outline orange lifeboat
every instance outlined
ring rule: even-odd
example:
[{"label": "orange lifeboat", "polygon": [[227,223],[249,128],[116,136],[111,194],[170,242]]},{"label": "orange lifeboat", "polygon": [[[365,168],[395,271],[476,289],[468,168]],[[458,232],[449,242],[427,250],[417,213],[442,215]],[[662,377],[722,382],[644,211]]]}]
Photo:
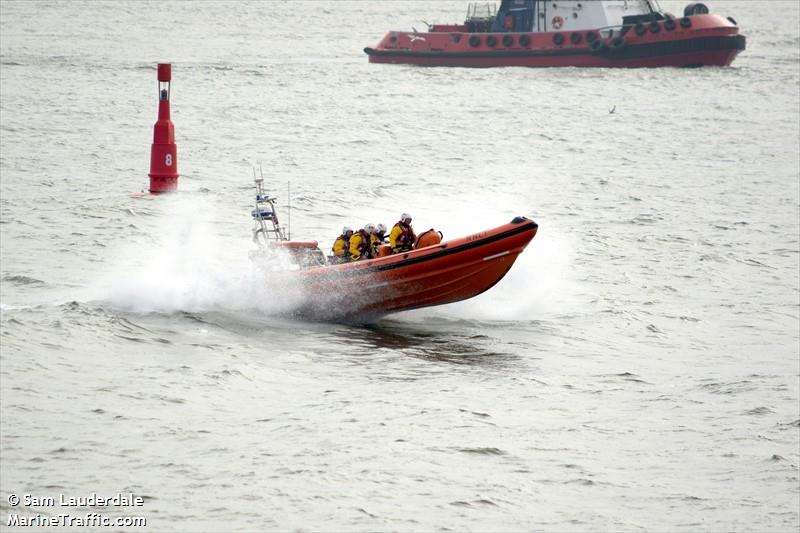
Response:
[{"label": "orange lifeboat", "polygon": [[[287,233],[279,223],[274,199],[263,192],[262,179],[256,179],[256,202],[252,214],[254,220],[253,239],[260,247],[250,252],[250,258],[261,266],[272,266],[270,270],[286,271],[290,281],[298,282],[307,297],[297,306],[294,314],[317,320],[370,321],[395,312],[456,302],[479,295],[493,286],[503,278],[517,258],[537,233],[538,224],[520,215],[509,223],[461,238],[443,242],[441,233],[432,229],[419,234],[413,249],[407,252],[392,254],[388,245],[380,244],[376,258],[344,263],[328,263],[316,241],[294,241],[287,237]],[[290,262],[275,261],[276,250]]]},{"label": "orange lifeboat", "polygon": [[394,312],[456,302],[476,296],[492,287],[504,277],[520,254],[536,234],[539,225],[524,217],[516,217],[510,223],[458,239],[441,242],[441,234],[433,231],[430,238],[438,242],[403,253],[380,256],[374,259],[305,269],[298,272],[305,290],[315,296],[300,309],[300,314],[315,319],[370,320]]}]

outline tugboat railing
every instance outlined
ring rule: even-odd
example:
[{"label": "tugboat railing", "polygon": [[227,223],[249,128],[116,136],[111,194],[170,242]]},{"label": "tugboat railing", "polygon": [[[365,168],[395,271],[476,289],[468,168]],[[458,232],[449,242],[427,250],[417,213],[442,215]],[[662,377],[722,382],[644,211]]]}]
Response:
[{"label": "tugboat railing", "polygon": [[[482,19],[489,18],[494,18],[497,13],[497,7],[496,3],[483,3],[476,2],[468,4],[466,19],[478,18]],[[478,13],[479,7],[482,11],[485,7],[486,14],[484,15]]]}]

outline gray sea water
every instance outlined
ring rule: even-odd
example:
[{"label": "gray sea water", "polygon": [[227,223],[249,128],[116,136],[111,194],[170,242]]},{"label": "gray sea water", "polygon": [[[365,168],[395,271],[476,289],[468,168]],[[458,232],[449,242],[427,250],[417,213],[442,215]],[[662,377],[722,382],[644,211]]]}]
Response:
[{"label": "gray sea water", "polygon": [[[391,30],[462,19],[466,2],[12,2],[0,1],[0,259],[2,302],[0,347],[0,529],[10,530],[9,515],[105,514],[146,517],[146,531],[798,531],[800,518],[800,9],[797,2],[708,1],[712,11],[737,19],[749,47],[730,68],[621,70],[445,69],[370,65],[362,51]],[[402,211],[412,212],[417,230],[435,227],[452,239],[526,215],[540,223],[539,233],[501,284],[469,302],[394,315],[368,325],[309,323],[280,315],[295,295],[258,277],[249,261],[253,165],[259,165],[283,208],[290,182],[292,237],[318,239],[327,250],[343,224],[394,223]],[[179,195],[135,199],[130,193],[146,188],[157,94],[155,63],[173,63],[172,106],[181,175]],[[121,493],[143,496],[143,507],[78,509],[58,506],[57,498]],[[25,495],[56,498],[56,505],[11,504]],[[683,2],[661,1],[666,10],[681,14]]]}]

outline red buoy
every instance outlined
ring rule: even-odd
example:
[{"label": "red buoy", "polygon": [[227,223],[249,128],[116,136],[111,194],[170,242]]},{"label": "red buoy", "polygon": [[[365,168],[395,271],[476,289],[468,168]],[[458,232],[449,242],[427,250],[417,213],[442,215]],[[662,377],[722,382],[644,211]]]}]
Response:
[{"label": "red buoy", "polygon": [[170,98],[171,64],[158,64],[158,78],[159,98],[158,119],[154,126],[153,142],[151,146],[150,181],[150,193],[159,193],[177,190],[178,169],[177,164],[177,149],[174,139],[174,126],[170,119]]}]

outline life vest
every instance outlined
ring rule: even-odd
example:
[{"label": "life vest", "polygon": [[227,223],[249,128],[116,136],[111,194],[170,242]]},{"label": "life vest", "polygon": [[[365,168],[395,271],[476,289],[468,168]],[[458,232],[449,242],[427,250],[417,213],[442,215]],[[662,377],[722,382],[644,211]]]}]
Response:
[{"label": "life vest", "polygon": [[357,260],[370,257],[370,235],[365,230],[361,229],[358,232],[354,233],[350,240],[350,252],[352,260]]},{"label": "life vest", "polygon": [[345,237],[344,235],[340,235],[334,242],[332,248],[332,252],[334,256],[346,259],[349,248],[349,238]]},{"label": "life vest", "polygon": [[[396,223],[392,230],[392,234],[390,236],[390,241],[395,241],[390,243],[394,251],[404,251],[411,250],[413,246],[416,237],[411,226],[407,225],[401,221]],[[396,233],[395,229],[399,229],[400,231]],[[391,238],[393,235],[394,239]]]},{"label": "life vest", "polygon": [[384,239],[382,235],[375,233],[370,234],[370,257],[375,258],[373,257],[378,257],[378,247],[384,243]]}]

